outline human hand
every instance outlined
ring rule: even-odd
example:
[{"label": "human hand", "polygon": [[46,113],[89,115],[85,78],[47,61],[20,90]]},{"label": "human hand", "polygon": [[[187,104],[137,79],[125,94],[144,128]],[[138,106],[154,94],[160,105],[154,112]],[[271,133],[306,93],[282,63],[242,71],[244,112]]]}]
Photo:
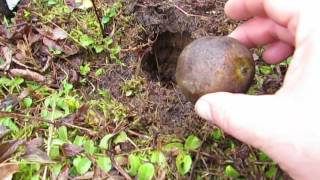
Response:
[{"label": "human hand", "polygon": [[206,95],[199,99],[195,107],[198,114],[202,117],[221,127],[224,131],[240,140],[264,151],[291,176],[296,179],[320,179],[320,116],[317,104],[320,100],[320,23],[317,23],[315,18],[320,14],[316,1],[308,0],[301,1],[281,0],[228,0],[225,9],[227,15],[236,20],[248,20],[241,25],[230,35],[250,47],[265,45],[266,49],[263,56],[267,63],[278,63],[293,53],[293,58],[287,72],[283,87],[274,95],[252,96],[240,94],[222,93],[215,93]]}]

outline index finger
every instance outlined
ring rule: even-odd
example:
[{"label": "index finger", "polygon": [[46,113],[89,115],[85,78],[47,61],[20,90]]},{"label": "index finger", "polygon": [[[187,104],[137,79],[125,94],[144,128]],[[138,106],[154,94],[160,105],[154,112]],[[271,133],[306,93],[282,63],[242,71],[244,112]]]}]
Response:
[{"label": "index finger", "polygon": [[225,13],[231,18],[237,20],[246,20],[251,18],[255,16],[265,16],[266,14],[263,3],[264,0],[228,0],[228,1],[225,6]]},{"label": "index finger", "polygon": [[277,23],[288,28],[293,34],[296,28],[299,8],[302,6],[301,1],[283,0],[229,0],[225,6],[225,11],[228,16],[233,19],[240,20],[246,20],[255,16],[266,16]]}]

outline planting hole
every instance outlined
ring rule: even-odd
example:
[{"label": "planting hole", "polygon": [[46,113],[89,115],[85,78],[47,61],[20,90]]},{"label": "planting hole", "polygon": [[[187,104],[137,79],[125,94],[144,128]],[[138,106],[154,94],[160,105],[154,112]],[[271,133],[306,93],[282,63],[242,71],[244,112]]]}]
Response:
[{"label": "planting hole", "polygon": [[175,33],[166,32],[159,34],[157,40],[154,44],[151,51],[144,56],[141,63],[142,70],[146,73],[147,77],[152,81],[160,81],[163,86],[170,87],[172,83],[176,83],[175,78],[175,74],[178,57],[186,45],[188,45],[192,40],[190,33]]}]

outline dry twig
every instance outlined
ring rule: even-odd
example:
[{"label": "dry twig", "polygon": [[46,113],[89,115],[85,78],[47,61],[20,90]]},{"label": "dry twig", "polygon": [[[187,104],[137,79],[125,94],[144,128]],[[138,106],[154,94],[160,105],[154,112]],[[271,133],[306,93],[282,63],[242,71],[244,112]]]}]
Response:
[{"label": "dry twig", "polygon": [[132,179],[124,169],[120,166],[118,164],[115,160],[113,155],[109,156],[112,158],[110,158],[112,162],[112,163],[115,168],[121,175],[125,177],[126,180],[132,180]]},{"label": "dry twig", "polygon": [[12,76],[17,77],[17,76],[22,77],[28,80],[33,80],[37,82],[43,82],[45,81],[45,77],[42,75],[36,72],[34,72],[30,70],[26,69],[27,70],[21,69],[12,69],[9,71]]}]

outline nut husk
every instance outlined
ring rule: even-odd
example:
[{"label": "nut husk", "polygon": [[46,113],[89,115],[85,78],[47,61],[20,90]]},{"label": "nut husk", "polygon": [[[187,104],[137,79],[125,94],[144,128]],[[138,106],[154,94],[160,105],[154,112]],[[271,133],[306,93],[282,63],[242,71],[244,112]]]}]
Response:
[{"label": "nut husk", "polygon": [[205,37],[195,40],[185,47],[178,59],[176,71],[176,77],[177,83],[183,93],[190,101],[194,103],[202,96],[209,93],[220,92],[245,93],[249,88],[254,77],[255,69],[254,61],[252,55],[248,49],[237,40],[230,37],[225,36],[223,37]]}]

